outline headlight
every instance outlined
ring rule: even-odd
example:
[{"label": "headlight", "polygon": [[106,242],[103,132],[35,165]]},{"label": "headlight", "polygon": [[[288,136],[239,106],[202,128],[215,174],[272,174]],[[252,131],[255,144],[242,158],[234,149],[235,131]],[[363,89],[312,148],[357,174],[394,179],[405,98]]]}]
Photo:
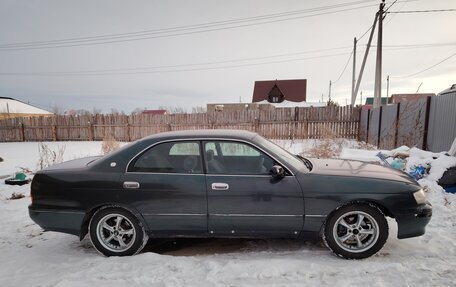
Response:
[{"label": "headlight", "polygon": [[418,204],[422,204],[426,203],[426,195],[423,189],[420,189],[420,190],[413,193],[413,195],[417,203]]}]

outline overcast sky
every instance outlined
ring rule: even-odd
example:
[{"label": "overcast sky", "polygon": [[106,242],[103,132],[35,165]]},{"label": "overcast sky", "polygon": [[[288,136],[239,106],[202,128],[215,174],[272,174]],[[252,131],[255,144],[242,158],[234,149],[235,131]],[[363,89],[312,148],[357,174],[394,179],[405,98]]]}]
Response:
[{"label": "overcast sky", "polygon": [[[129,112],[138,107],[152,109],[162,106],[173,106],[188,109],[208,103],[248,102],[252,99],[254,81],[280,79],[308,79],[307,99],[311,102],[320,101],[323,95],[327,101],[329,81],[333,80],[332,97],[343,106],[350,97],[352,65],[351,61],[341,78],[337,81],[352,51],[353,37],[360,37],[372,24],[380,1],[339,0],[335,1],[308,0],[256,1],[245,0],[139,1],[81,1],[44,0],[34,1],[0,0],[0,96],[10,96],[49,110],[52,105],[67,109],[101,109],[106,112],[112,108]],[[390,75],[390,93],[415,93],[421,83],[420,91],[437,93],[456,83],[456,55],[425,72],[406,78],[392,78],[411,75],[434,65],[456,53],[456,13],[452,12],[431,13],[388,14],[384,20],[383,95],[386,95],[386,76]],[[456,8],[456,0],[399,0],[388,11],[401,11]],[[360,88],[364,97],[373,95],[375,49],[371,51]],[[358,72],[369,33],[359,41],[357,56]],[[387,7],[394,1],[388,0]]]}]

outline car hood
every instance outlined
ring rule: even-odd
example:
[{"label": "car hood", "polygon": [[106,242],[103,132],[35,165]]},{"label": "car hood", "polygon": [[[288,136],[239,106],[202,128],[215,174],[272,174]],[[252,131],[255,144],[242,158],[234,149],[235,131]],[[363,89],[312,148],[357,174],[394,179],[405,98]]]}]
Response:
[{"label": "car hood", "polygon": [[398,181],[417,185],[417,182],[409,175],[401,171],[388,167],[382,166],[382,165],[350,160],[324,159],[310,159],[313,164],[313,168],[311,173],[325,175],[347,176],[352,177],[374,178],[377,179]]}]

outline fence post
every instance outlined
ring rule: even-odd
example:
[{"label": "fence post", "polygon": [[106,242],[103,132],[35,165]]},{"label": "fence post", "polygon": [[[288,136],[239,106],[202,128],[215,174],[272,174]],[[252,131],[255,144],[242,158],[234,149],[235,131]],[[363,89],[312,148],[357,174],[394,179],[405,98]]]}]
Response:
[{"label": "fence post", "polygon": [[54,125],[52,127],[53,141],[57,141],[57,127],[58,126]]},{"label": "fence post", "polygon": [[128,121],[126,127],[127,138],[128,142],[131,142],[130,127],[130,125]]},{"label": "fence post", "polygon": [[25,140],[25,130],[24,125],[21,121],[20,125],[20,129],[21,141],[24,142]]},{"label": "fence post", "polygon": [[94,127],[92,123],[91,122],[90,120],[88,123],[89,124],[88,127],[88,139],[89,141],[93,141],[94,139]]},{"label": "fence post", "polygon": [[427,150],[428,148],[427,142],[428,134],[429,122],[430,114],[431,100],[432,100],[431,96],[428,96],[427,99],[426,104],[425,119],[423,137],[423,142],[422,146],[423,150]]},{"label": "fence post", "polygon": [[254,120],[254,129],[257,134],[259,132],[259,128],[260,124],[259,119],[257,116]]},{"label": "fence post", "polygon": [[381,128],[382,116],[382,112],[383,106],[380,106],[379,109],[379,119],[378,132],[377,147],[380,148],[382,147],[380,147],[381,135]]},{"label": "fence post", "polygon": [[366,137],[365,141],[366,139],[366,143],[368,143],[369,137],[370,123],[370,119],[371,109],[367,109],[367,124]]},{"label": "fence post", "polygon": [[293,140],[295,139],[298,128],[299,114],[299,107],[295,107],[294,122],[294,129],[292,134],[292,138]]},{"label": "fence post", "polygon": [[401,106],[399,101],[397,104],[396,122],[395,133],[394,143],[394,147],[396,148],[398,144],[398,140],[400,120],[400,110]]}]

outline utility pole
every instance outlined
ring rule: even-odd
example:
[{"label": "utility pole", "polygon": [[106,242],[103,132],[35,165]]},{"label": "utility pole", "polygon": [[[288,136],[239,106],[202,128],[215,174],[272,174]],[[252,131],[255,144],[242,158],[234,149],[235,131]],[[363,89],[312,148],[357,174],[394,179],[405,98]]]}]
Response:
[{"label": "utility pole", "polygon": [[362,98],[362,90],[360,93],[360,106],[364,105],[363,104],[362,101],[363,103]]},{"label": "utility pole", "polygon": [[356,52],[357,40],[355,36],[354,40],[353,57],[353,62],[352,81],[352,93],[351,102],[351,106],[354,106],[355,104],[356,97],[355,90],[356,80],[355,76],[356,70]]},{"label": "utility pole", "polygon": [[329,90],[328,99],[328,103],[331,102],[331,87],[332,83],[333,82],[329,81]]},{"label": "utility pole", "polygon": [[382,62],[382,24],[384,16],[384,8],[385,4],[384,0],[382,0],[382,4],[381,2],[378,13],[378,18],[379,26],[378,30],[377,47],[376,68],[375,75],[374,101],[374,103],[373,107],[376,108],[381,106],[381,96]]},{"label": "utility pole", "polygon": [[358,93],[359,89],[363,74],[368,55],[372,40],[376,25],[378,19],[379,13],[376,13],[376,14],[369,38],[364,56],[363,60],[358,77],[356,82],[355,93],[354,91],[355,96],[355,98]]}]

